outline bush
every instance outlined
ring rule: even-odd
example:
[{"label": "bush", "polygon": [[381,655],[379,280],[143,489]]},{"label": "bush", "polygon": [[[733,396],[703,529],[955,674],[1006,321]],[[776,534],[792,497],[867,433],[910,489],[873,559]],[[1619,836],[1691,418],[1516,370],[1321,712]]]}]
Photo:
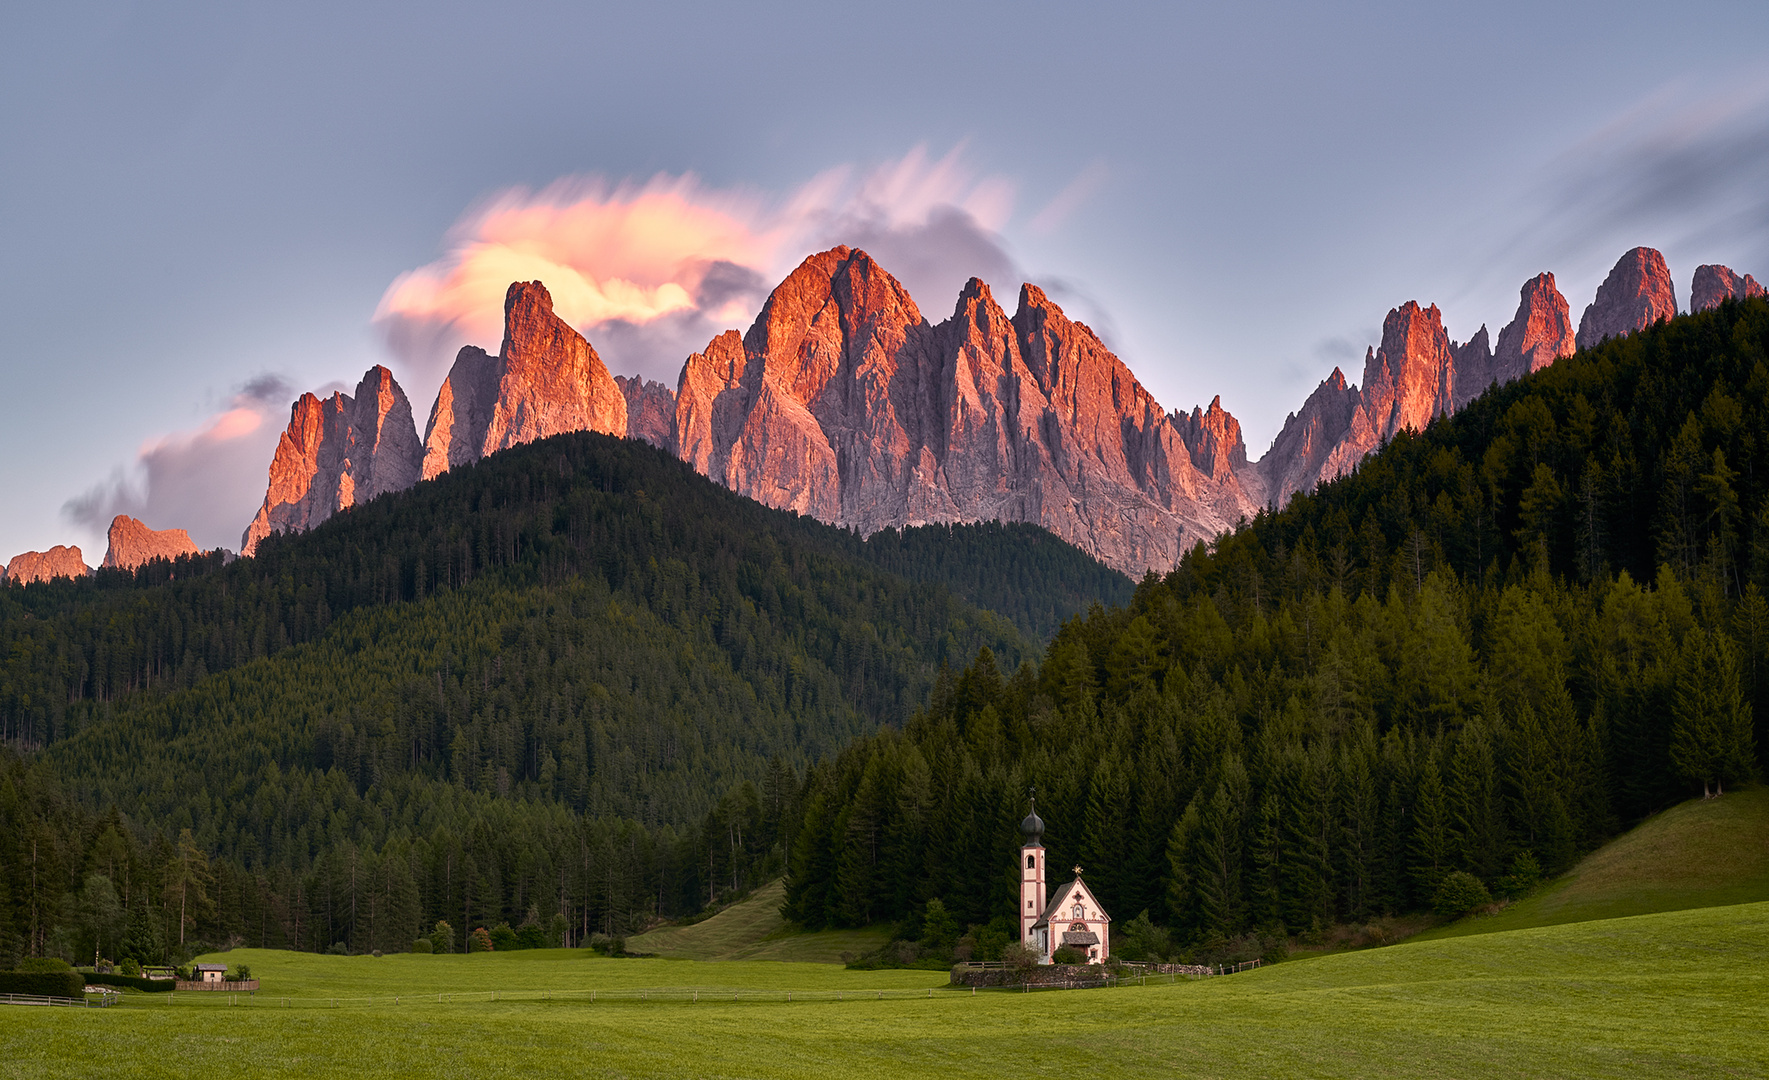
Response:
[{"label": "bush", "polygon": [[1064,945],[1057,948],[1052,954],[1052,963],[1063,965],[1083,965],[1087,963],[1088,959],[1084,951],[1076,947]]},{"label": "bush", "polygon": [[1174,953],[1171,937],[1167,930],[1152,923],[1146,909],[1114,934],[1116,940],[1112,954],[1114,958],[1135,962],[1162,961]]},{"label": "bush", "polygon": [[1001,959],[1008,969],[1012,970],[1022,979],[1028,976],[1037,967],[1039,958],[1035,950],[1020,942],[1011,942],[1003,948]]},{"label": "bush", "polygon": [[491,934],[484,927],[474,929],[468,936],[466,952],[473,953],[494,952],[494,944]]},{"label": "bush", "polygon": [[1542,868],[1532,852],[1525,850],[1514,858],[1509,873],[1500,879],[1498,886],[1500,893],[1508,899],[1518,899],[1530,893],[1541,881],[1543,874]]},{"label": "bush", "polygon": [[546,933],[538,923],[524,923],[515,933],[516,947],[523,949],[538,949],[547,947]]},{"label": "bush", "polygon": [[84,976],[63,964],[63,971],[21,972],[0,972],[0,993],[82,999],[85,983]]},{"label": "bush", "polygon": [[240,964],[232,971],[226,974],[227,981],[232,981],[243,982],[252,980],[252,972],[248,965]]},{"label": "bush", "polygon": [[139,977],[141,970],[139,963],[132,957],[126,956],[118,966],[118,970],[121,975],[132,977]]},{"label": "bush", "polygon": [[454,952],[455,946],[455,939],[452,927],[448,922],[439,920],[436,924],[430,936],[433,952],[446,954]]},{"label": "bush", "polygon": [[64,960],[54,957],[32,957],[25,959],[18,964],[16,970],[21,973],[40,974],[72,972],[74,968]]},{"label": "bush", "polygon": [[1444,876],[1435,893],[1433,906],[1436,913],[1442,917],[1454,919],[1491,904],[1492,898],[1486,887],[1478,878],[1464,871],[1454,871]]},{"label": "bush", "polygon": [[347,946],[342,942],[334,942],[327,950],[327,955],[338,955],[340,956],[349,955]]},{"label": "bush", "polygon": [[593,933],[590,938],[589,947],[594,951],[607,957],[623,957],[627,955],[624,938],[617,936],[611,936],[599,933]]},{"label": "bush", "polygon": [[505,922],[491,929],[490,937],[494,951],[512,951],[522,947],[514,930]]},{"label": "bush", "polygon": [[409,951],[412,953],[431,954],[435,950],[432,941],[428,938],[417,938],[411,945]]}]

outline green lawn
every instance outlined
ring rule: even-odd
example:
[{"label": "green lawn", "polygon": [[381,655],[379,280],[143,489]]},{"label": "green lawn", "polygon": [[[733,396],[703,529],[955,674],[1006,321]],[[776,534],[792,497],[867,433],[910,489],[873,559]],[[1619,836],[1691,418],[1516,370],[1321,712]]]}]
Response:
[{"label": "green lawn", "polygon": [[[0,1077],[80,1077],[118,1068],[143,1076],[806,1077],[1173,1075],[1208,1077],[1762,1077],[1769,1067],[1769,902],[1420,942],[1281,964],[1240,975],[1173,985],[1038,994],[933,992],[932,997],[876,999],[857,990],[930,984],[937,972],[849,972],[828,965],[595,960],[557,951],[464,957],[335,958],[235,952],[295,1003],[227,1007],[224,999],[159,1001],[142,994],[111,1010],[6,1009],[0,1029]],[[446,988],[636,987],[648,979],[656,986],[811,987],[857,991],[841,1002],[434,1001]],[[400,1004],[329,1007],[323,994],[346,985],[381,993],[409,986]]]},{"label": "green lawn", "polygon": [[831,930],[812,933],[794,933],[778,911],[784,899],[784,886],[778,879],[757,890],[754,895],[704,921],[686,927],[664,927],[628,940],[629,950],[675,958],[699,960],[764,960],[841,963],[843,952],[861,954],[877,948],[889,939],[889,926],[850,930]]},{"label": "green lawn", "polygon": [[1769,901],[1769,786],[1736,790],[1718,799],[1687,801],[1656,816],[1583,859],[1574,869],[1536,894],[1491,916],[1471,918],[1421,935],[1422,940],[1704,907]]}]

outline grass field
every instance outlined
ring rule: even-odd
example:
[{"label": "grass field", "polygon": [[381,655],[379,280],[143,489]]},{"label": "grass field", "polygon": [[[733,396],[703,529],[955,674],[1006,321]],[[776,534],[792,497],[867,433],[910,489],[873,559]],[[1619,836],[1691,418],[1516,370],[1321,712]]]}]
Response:
[{"label": "grass field", "polygon": [[[0,1077],[82,1077],[111,1068],[142,1076],[389,1077],[811,1077],[1167,1075],[1210,1077],[1762,1077],[1769,1069],[1769,902],[1420,942],[1281,964],[1235,976],[1169,985],[1039,994],[933,992],[931,997],[875,999],[863,989],[929,987],[942,976],[924,972],[852,972],[822,964],[591,959],[558,950],[470,956],[325,957],[271,952],[234,952],[261,975],[268,991],[253,1005],[229,1006],[226,995],[136,995],[112,1010],[6,1009],[0,1027]],[[434,1001],[438,992],[636,986],[846,988],[847,1001],[746,1002],[716,1001]],[[351,990],[382,1002],[331,1007],[328,994]]]},{"label": "grass field", "polygon": [[1536,894],[1491,916],[1471,918],[1421,934],[1422,939],[1460,936],[1703,907],[1769,901],[1769,786],[1736,790],[1719,799],[1687,801],[1656,816],[1583,859],[1574,869]]},{"label": "grass field", "polygon": [[704,921],[685,927],[666,927],[629,939],[626,946],[632,951],[693,960],[761,960],[840,963],[844,951],[858,955],[877,948],[889,939],[889,926],[852,930],[831,930],[812,933],[794,933],[778,911],[784,899],[784,885],[777,880],[757,890],[754,895]]}]

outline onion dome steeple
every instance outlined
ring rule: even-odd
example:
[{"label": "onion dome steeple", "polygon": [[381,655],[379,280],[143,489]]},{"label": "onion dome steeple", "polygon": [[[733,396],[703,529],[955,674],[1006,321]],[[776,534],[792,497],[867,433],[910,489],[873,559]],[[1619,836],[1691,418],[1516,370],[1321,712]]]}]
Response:
[{"label": "onion dome steeple", "polygon": [[1031,812],[1023,820],[1020,827],[1024,838],[1024,846],[1042,846],[1042,837],[1044,830],[1044,822],[1036,813],[1035,795],[1030,795]]}]

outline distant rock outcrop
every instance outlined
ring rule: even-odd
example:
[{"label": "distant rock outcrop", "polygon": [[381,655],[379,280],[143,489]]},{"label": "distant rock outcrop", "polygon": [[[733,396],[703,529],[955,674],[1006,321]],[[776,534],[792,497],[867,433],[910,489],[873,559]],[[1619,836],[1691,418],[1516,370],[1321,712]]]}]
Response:
[{"label": "distant rock outcrop", "polygon": [[242,538],[242,552],[250,556],[265,537],[276,531],[304,532],[337,513],[385,493],[407,489],[418,479],[422,455],[409,402],[389,370],[379,365],[366,372],[353,397],[338,392],[323,401],[311,393],[302,395],[292,406],[290,424],[282,435],[270,468],[267,493],[261,508]]},{"label": "distant rock outcrop", "polygon": [[172,559],[200,552],[185,529],[153,530],[137,519],[126,515],[117,515],[109,526],[107,552],[102,562],[103,567],[133,570],[156,558]]},{"label": "distant rock outcrop", "polygon": [[1503,384],[1552,364],[1555,360],[1570,356],[1577,350],[1576,334],[1571,323],[1569,305],[1557,288],[1553,274],[1544,272],[1529,280],[1521,288],[1519,305],[1512,321],[1500,331],[1498,346],[1493,358],[1493,376],[1498,383]]},{"label": "distant rock outcrop", "polygon": [[1495,377],[1494,355],[1491,348],[1487,327],[1483,324],[1473,337],[1465,343],[1450,342],[1450,349],[1454,374],[1454,407],[1458,409],[1490,387]]},{"label": "distant rock outcrop", "polygon": [[504,341],[499,356],[491,357],[471,346],[462,349],[440,391],[427,426],[421,475],[427,479],[501,449],[566,432],[587,430],[626,435],[628,402],[592,346],[553,311],[551,295],[540,281],[513,283],[506,292]]},{"label": "distant rock outcrop", "polygon": [[661,448],[674,450],[674,432],[676,405],[675,394],[665,385],[636,376],[615,376],[614,381],[619,388],[626,403],[626,432],[629,437],[640,439]]},{"label": "distant rock outcrop", "polygon": [[6,566],[4,578],[9,583],[25,584],[49,581],[59,577],[74,578],[91,575],[94,570],[84,562],[80,547],[56,545],[45,552],[30,551],[14,556]]},{"label": "distant rock outcrop", "polygon": [[1748,273],[1741,278],[1726,266],[1709,264],[1697,267],[1692,280],[1690,302],[1691,313],[1709,310],[1728,299],[1745,299],[1765,295],[1765,289]]},{"label": "distant rock outcrop", "polygon": [[1621,258],[1598,289],[1594,300],[1585,310],[1575,339],[1578,349],[1591,348],[1605,339],[1624,336],[1650,326],[1661,319],[1670,319],[1677,314],[1674,284],[1662,255],[1654,249],[1637,246]]}]

